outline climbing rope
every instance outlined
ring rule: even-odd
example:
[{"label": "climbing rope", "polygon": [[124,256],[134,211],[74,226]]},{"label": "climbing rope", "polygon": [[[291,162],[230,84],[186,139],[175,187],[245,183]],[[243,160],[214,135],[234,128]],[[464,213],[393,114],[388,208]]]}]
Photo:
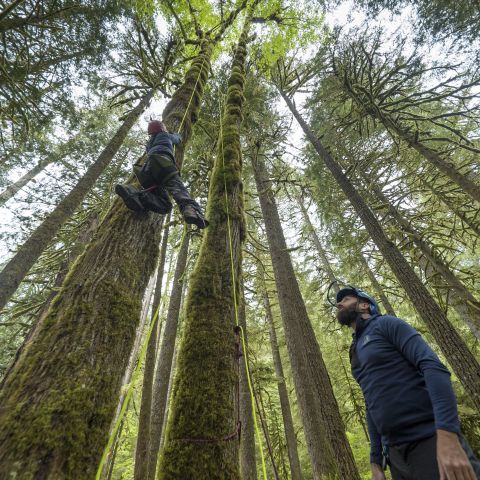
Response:
[{"label": "climbing rope", "polygon": [[266,467],[260,431],[258,425],[255,406],[255,397],[248,362],[248,358],[246,346],[245,335],[242,327],[239,323],[239,318],[237,302],[236,282],[235,273],[233,253],[233,244],[231,230],[231,226],[229,206],[229,202],[225,169],[223,134],[223,121],[222,114],[223,110],[220,92],[218,91],[220,118],[220,131],[221,149],[224,184],[225,199],[227,219],[227,227],[229,243],[231,270],[233,293],[233,300],[236,326],[239,330],[242,343],[245,366],[248,386],[251,398],[252,412],[254,427],[259,447],[261,459],[263,475],[264,479],[267,480],[267,476]]}]

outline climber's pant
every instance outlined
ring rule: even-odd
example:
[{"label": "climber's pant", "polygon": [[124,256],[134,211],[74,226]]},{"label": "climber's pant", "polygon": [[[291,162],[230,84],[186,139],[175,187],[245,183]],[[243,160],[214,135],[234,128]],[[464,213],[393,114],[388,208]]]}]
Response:
[{"label": "climber's pant", "polygon": [[188,191],[180,178],[174,159],[167,155],[155,154],[150,154],[144,164],[140,168],[134,169],[137,177],[143,188],[147,189],[155,185],[159,187],[149,193],[165,198],[165,190],[169,192],[181,210],[188,204],[198,206],[197,202],[192,199]]}]

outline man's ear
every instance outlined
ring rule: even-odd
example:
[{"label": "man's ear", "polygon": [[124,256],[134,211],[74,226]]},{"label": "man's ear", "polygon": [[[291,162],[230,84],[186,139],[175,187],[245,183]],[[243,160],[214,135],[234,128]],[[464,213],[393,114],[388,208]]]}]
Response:
[{"label": "man's ear", "polygon": [[368,311],[370,310],[370,303],[366,301],[360,301],[359,305],[360,309],[364,310],[363,309],[365,308],[367,312]]}]

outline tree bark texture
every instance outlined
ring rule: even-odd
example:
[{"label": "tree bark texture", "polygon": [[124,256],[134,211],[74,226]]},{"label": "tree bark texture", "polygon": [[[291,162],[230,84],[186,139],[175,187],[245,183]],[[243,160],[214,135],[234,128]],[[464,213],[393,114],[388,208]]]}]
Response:
[{"label": "tree bark texture", "polygon": [[206,478],[210,480],[239,479],[238,428],[236,417],[238,386],[238,374],[237,339],[233,329],[236,317],[234,300],[239,291],[241,268],[241,247],[245,237],[243,210],[243,186],[241,178],[242,166],[239,128],[242,116],[244,81],[244,69],[249,22],[248,16],[235,53],[230,76],[216,159],[210,181],[207,216],[210,222],[205,234],[196,264],[191,276],[186,306],[184,333],[178,352],[176,372],[164,446],[159,465],[159,479],[166,480],[184,478]]},{"label": "tree bark texture", "polygon": [[258,158],[252,158],[256,183],[267,234],[286,339],[300,411],[315,479],[336,477],[347,480],[360,478],[358,473],[326,368],[297,282],[283,233],[278,212],[265,166]]},{"label": "tree bark texture", "polygon": [[[148,454],[150,446],[150,435],[151,413],[153,382],[156,360],[158,337],[160,333],[160,323],[158,317],[156,320],[157,324],[154,328],[150,337],[146,353],[142,389],[142,394],[139,417],[138,433],[135,454],[135,461],[134,476],[135,480],[145,480],[148,476]],[[163,233],[155,288],[152,307],[151,322],[155,320],[155,315],[159,316],[158,308],[159,309],[162,293],[162,286],[169,235],[169,223],[168,219]]]},{"label": "tree bark texture", "polygon": [[101,153],[97,159],[86,171],[84,175],[77,184],[34,231],[24,244],[20,246],[13,258],[6,264],[0,275],[0,310],[4,308],[6,304],[14,293],[23,279],[61,227],[71,216],[79,206],[87,194],[118,151],[131,128],[149,103],[153,95],[152,91],[143,97],[139,103],[126,117],[123,123],[111,140]]},{"label": "tree bark texture", "polygon": [[276,375],[284,428],[290,467],[291,480],[302,480],[300,462],[298,454],[297,443],[288,395],[277,339],[269,297],[265,288],[262,294],[264,307],[268,324],[273,361]]},{"label": "tree bark texture", "polygon": [[305,134],[351,203],[355,211],[362,221],[367,231],[389,265],[396,278],[407,294],[419,315],[423,320],[471,399],[476,408],[480,408],[480,367],[477,361],[438,305],[393,242],[387,238],[380,224],[363,199],[343,172],[341,168],[314,134],[297,110],[291,99],[281,91],[282,96],[300,125]]},{"label": "tree bark texture", "polygon": [[[239,402],[241,429],[241,433],[239,453],[240,465],[240,476],[242,480],[257,480],[255,434],[252,409],[256,407],[252,402],[248,381],[246,368],[248,359],[244,357],[242,351],[242,355],[239,360],[239,385],[240,391],[239,398]],[[244,296],[242,290],[241,295],[241,299],[239,307],[239,323],[244,333],[245,349],[248,352],[247,328]]]},{"label": "tree bark texture", "polygon": [[[73,478],[80,480],[93,478],[108,440],[110,422],[114,414],[123,376],[141,312],[141,300],[148,281],[154,269],[158,248],[161,216],[151,214],[139,214],[129,211],[118,198],[105,217],[89,247],[73,266],[51,308],[35,340],[17,361],[18,365],[0,392],[0,478],[10,478],[16,475],[23,480],[46,478],[50,480]],[[196,97],[201,98],[210,67],[211,45],[199,52],[204,61],[200,70],[197,62],[192,66],[198,75],[186,74],[186,82]],[[171,112],[186,111],[184,126],[198,115],[198,103],[189,102],[190,98],[183,95],[174,95],[165,109]],[[167,115],[163,120],[171,131],[180,124]],[[184,134],[182,142],[187,143],[190,137]]]},{"label": "tree bark texture", "polygon": [[183,288],[185,271],[188,257],[190,233],[185,231],[177,258],[170,300],[161,344],[159,352],[155,377],[153,384],[151,413],[150,416],[150,426],[149,445],[146,475],[138,478],[144,479],[155,480],[157,462],[159,449],[167,403],[170,374],[172,369],[173,358],[175,347]]}]

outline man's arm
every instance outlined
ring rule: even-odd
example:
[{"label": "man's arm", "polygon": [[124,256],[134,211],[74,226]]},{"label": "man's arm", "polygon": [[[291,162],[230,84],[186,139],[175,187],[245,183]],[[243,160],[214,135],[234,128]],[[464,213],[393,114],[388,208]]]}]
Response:
[{"label": "man's arm", "polygon": [[370,460],[372,475],[372,480],[385,480],[385,476],[382,467],[382,450],[381,437],[372,419],[368,409],[368,404],[366,408],[367,423],[370,440]]},{"label": "man's arm", "polygon": [[450,379],[450,371],[442,364],[437,356],[415,329],[405,322],[395,317],[389,317],[385,323],[387,337],[399,350],[423,375],[433,408],[437,435],[437,458],[442,479],[475,480],[474,473],[466,454],[460,444],[458,437],[460,430],[456,399]]},{"label": "man's arm", "polygon": [[170,137],[171,140],[174,145],[177,145],[181,143],[182,142],[182,138],[180,134],[176,133],[169,133]]},{"label": "man's arm", "polygon": [[460,433],[456,399],[450,380],[450,371],[442,364],[437,356],[414,328],[402,320],[388,315],[383,323],[386,336],[397,348],[407,360],[411,363],[422,373],[433,407],[436,428],[457,433]]}]

